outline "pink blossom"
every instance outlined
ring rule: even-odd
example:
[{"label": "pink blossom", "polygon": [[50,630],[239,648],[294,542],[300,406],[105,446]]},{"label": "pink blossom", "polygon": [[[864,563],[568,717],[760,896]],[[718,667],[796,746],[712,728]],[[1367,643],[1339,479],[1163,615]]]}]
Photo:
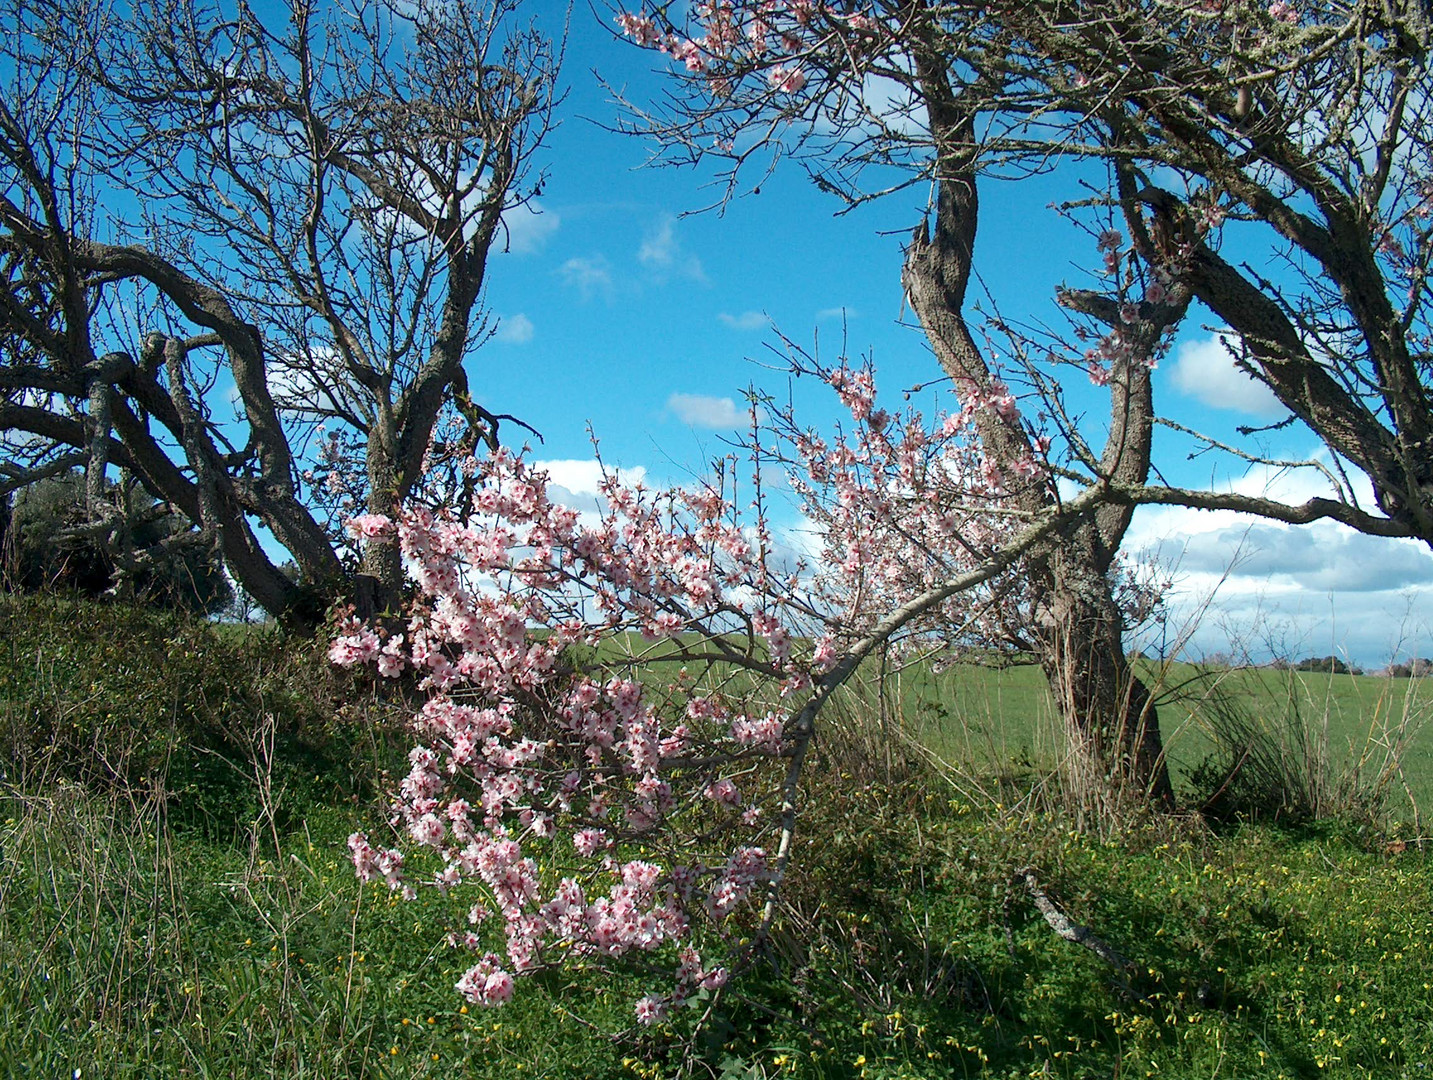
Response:
[{"label": "pink blossom", "polygon": [[[794,566],[773,561],[781,549],[749,488],[736,497],[731,468],[688,490],[653,491],[606,474],[596,522],[550,501],[548,477],[519,455],[498,451],[472,470],[483,478],[468,514],[405,506],[392,526],[419,592],[402,628],[340,623],[329,652],[337,664],[372,664],[384,675],[413,668],[429,697],[412,725],[419,740],[394,794],[393,824],[409,846],[427,847],[440,867],[431,877],[492,929],[451,931],[453,944],[483,958],[463,975],[459,990],[479,1005],[507,1001],[517,980],[567,958],[602,966],[642,952],[645,965],[659,964],[668,943],[682,958],[673,984],[648,996],[653,1010],[726,982],[727,969],[701,963],[697,937],[765,893],[773,878],[763,850],[748,843],[768,830],[783,765],[766,761],[795,739],[785,718],[800,711],[816,682],[841,666],[843,644],[870,630],[872,612],[963,571],[1015,527],[1010,516],[984,514],[1010,477],[1043,476],[1049,442],[1032,439],[1029,461],[988,461],[975,423],[984,409],[1017,424],[1018,404],[1005,384],[961,385],[959,412],[951,416],[880,407],[871,371],[844,366],[819,372],[852,417],[849,433],[758,432],[763,443],[773,437],[813,528],[813,555]],[[674,637],[697,652],[726,648],[781,708],[754,708],[745,677],[735,691],[677,657],[669,643],[641,653],[640,634]],[[357,833],[349,846],[357,874],[410,897],[401,851],[377,849]],[[1130,343],[1112,334],[1091,351],[1101,366],[1135,358]],[[723,808],[721,829],[711,829],[711,815],[686,813],[698,802]],[[504,955],[481,952],[492,933],[504,938]],[[746,620],[751,640],[731,631]]]},{"label": "pink blossom", "polygon": [[1268,7],[1268,14],[1278,21],[1292,25],[1299,24],[1300,16],[1298,9],[1286,0],[1275,0]]},{"label": "pink blossom", "polygon": [[738,717],[732,722],[731,736],[740,745],[754,747],[773,754],[779,750],[784,726],[783,721],[772,712],[763,717],[755,718],[743,716]]},{"label": "pink blossom", "polygon": [[740,794],[735,784],[729,779],[721,779],[708,786],[704,794],[708,799],[721,804],[734,807],[740,805]]},{"label": "pink blossom", "polygon": [[644,16],[630,14],[624,11],[617,14],[616,20],[623,34],[628,37],[632,38],[635,43],[641,46],[648,47],[655,45],[659,42],[660,36],[652,19]]},{"label": "pink blossom", "polygon": [[796,94],[805,86],[807,79],[806,75],[799,69],[785,65],[777,65],[768,70],[767,76],[769,85],[778,92],[789,94]]},{"label": "pink blossom", "polygon": [[501,968],[501,960],[496,954],[487,953],[482,960],[467,971],[455,986],[473,1004],[489,1007],[504,1003],[511,999],[514,987],[513,977]]},{"label": "pink blossom", "polygon": [[1037,480],[1045,475],[1044,467],[1031,457],[1027,456],[1016,460],[1012,467],[1012,471],[1020,478],[1026,480]]},{"label": "pink blossom", "polygon": [[1223,223],[1225,216],[1223,208],[1216,203],[1211,202],[1202,207],[1198,224],[1201,231],[1206,232],[1216,228]]},{"label": "pink blossom", "polygon": [[424,846],[437,847],[445,837],[446,829],[442,821],[435,814],[429,813],[424,815],[410,827],[410,832],[416,842]]},{"label": "pink blossom", "polygon": [[403,635],[393,635],[384,645],[377,658],[377,664],[380,675],[386,678],[396,677],[406,665],[406,658],[402,652]]},{"label": "pink blossom", "polygon": [[375,633],[367,629],[363,629],[356,632],[338,637],[331,643],[328,652],[329,659],[338,666],[350,667],[358,664],[371,662],[378,654],[380,649],[380,641]]},{"label": "pink blossom", "polygon": [[348,520],[343,527],[352,538],[369,540],[390,538],[395,534],[394,522],[386,516],[374,514],[363,514]]},{"label": "pink blossom", "polygon": [[590,857],[599,851],[605,850],[611,846],[611,842],[606,833],[600,829],[591,828],[578,831],[573,837],[574,845],[579,855]]},{"label": "pink blossom", "polygon": [[717,967],[704,975],[700,980],[701,987],[708,990],[715,990],[725,986],[729,979],[729,971],[724,967]]},{"label": "pink blossom", "polygon": [[1018,406],[1007,385],[999,381],[992,381],[985,398],[986,406],[1007,422],[1014,422],[1019,416]]},{"label": "pink blossom", "polygon": [[666,1002],[660,995],[650,994],[638,1000],[635,1006],[635,1012],[638,1022],[646,1026],[652,1025],[665,1019],[667,1011]]},{"label": "pink blossom", "polygon": [[673,59],[682,62],[689,72],[697,73],[705,70],[707,66],[707,59],[702,48],[697,42],[690,40],[682,40],[673,44],[668,50]]}]

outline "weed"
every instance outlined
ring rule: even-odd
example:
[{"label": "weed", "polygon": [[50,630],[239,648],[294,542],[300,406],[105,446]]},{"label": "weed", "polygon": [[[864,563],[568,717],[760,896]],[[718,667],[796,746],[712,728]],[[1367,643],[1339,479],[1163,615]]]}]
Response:
[{"label": "weed", "polygon": [[[1318,698],[1294,671],[1273,672],[1259,682],[1243,681],[1243,693],[1232,692],[1225,672],[1210,673],[1192,710],[1215,748],[1191,773],[1190,780],[1204,815],[1214,821],[1261,820],[1299,823],[1335,818],[1379,826],[1386,821],[1394,796],[1407,796],[1406,810],[1417,824],[1419,809],[1404,769],[1404,759],[1427,719],[1430,706],[1420,698],[1418,681],[1385,679],[1373,704],[1360,707],[1361,724],[1338,715],[1338,704],[1328,689]],[[1335,743],[1341,729],[1343,746]]]}]

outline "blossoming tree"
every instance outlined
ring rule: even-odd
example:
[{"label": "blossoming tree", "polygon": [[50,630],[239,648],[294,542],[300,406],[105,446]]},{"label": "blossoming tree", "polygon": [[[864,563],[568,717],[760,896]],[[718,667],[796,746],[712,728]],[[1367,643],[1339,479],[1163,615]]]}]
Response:
[{"label": "blossoming tree", "polygon": [[[980,402],[1002,378],[966,315],[984,175],[1055,174],[1071,159],[1094,160],[1110,177],[1106,189],[1090,188],[1088,169],[1072,178],[1071,211],[1096,216],[1105,273],[1095,288],[1063,289],[1056,298],[1077,321],[1078,348],[1012,334],[1018,372],[1052,421],[1057,473],[1107,498],[1101,512],[1074,525],[1028,566],[1039,583],[1038,648],[1075,742],[1086,746],[1098,772],[1167,804],[1171,796],[1152,704],[1122,658],[1122,623],[1108,577],[1136,501],[1243,510],[1290,522],[1330,517],[1372,534],[1433,539],[1430,442],[1429,223],[1433,197],[1426,81],[1431,22],[1423,5],[1243,3],[1238,0],[1127,0],[1099,6],[1016,1],[991,5],[807,0],[706,0],[677,23],[666,5],[616,10],[616,30],[639,46],[666,55],[675,90],[655,112],[633,105],[631,128],[655,139],[668,162],[720,161],[734,189],[744,169],[769,170],[784,156],[799,158],[819,187],[852,204],[928,184],[931,206],[907,247],[903,283],[936,358],[959,392]],[[1173,488],[1149,481],[1157,414],[1150,374],[1173,333],[1199,303],[1219,318],[1238,363],[1332,451],[1334,467],[1322,466],[1331,494],[1294,507],[1261,497]],[[987,453],[1009,470],[1035,458],[1031,429],[995,413],[978,421]],[[1062,408],[1062,388],[1082,370],[1109,392],[1107,421],[1073,423]],[[1374,484],[1377,508],[1359,507],[1339,469],[1345,461],[1363,470]],[[1048,513],[1062,501],[1052,485],[1030,484],[1020,494],[1023,513]],[[1258,462],[1261,451],[1204,439],[1206,446]],[[1256,252],[1242,265],[1225,251],[1225,237]],[[1109,432],[1101,449],[1090,438],[1100,425]]]},{"label": "blossoming tree", "polygon": [[[931,18],[924,8],[841,7],[819,4],[716,4],[697,8],[690,26],[677,28],[654,13],[620,12],[620,30],[640,45],[665,51],[678,63],[685,89],[674,120],[647,116],[637,122],[678,158],[725,154],[736,170],[761,151],[811,153],[819,184],[854,201],[865,197],[856,186],[868,166],[906,165],[910,183],[927,178],[935,183],[935,218],[916,229],[907,252],[903,284],[937,358],[969,412],[992,469],[1022,478],[1011,490],[1011,509],[1037,519],[1058,512],[1063,499],[1043,463],[1053,435],[1074,451],[1081,480],[1142,485],[1148,478],[1153,421],[1150,375],[1190,299],[1173,266],[1139,267],[1113,229],[1100,237],[1111,296],[1087,292],[1066,298],[1089,319],[1092,346],[1079,365],[1109,391],[1109,435],[1100,451],[1074,430],[1040,432],[1024,421],[1003,377],[977,342],[964,313],[978,219],[976,178],[983,161],[976,121],[989,95],[981,82],[967,92],[952,82],[959,59],[913,30]],[[1026,608],[1027,634],[1044,665],[1072,738],[1075,755],[1110,780],[1113,792],[1170,805],[1172,795],[1153,701],[1124,658],[1124,622],[1111,581],[1119,545],[1130,519],[1129,508],[1109,504],[1098,514],[1069,522],[1059,537],[1023,563],[1036,599]],[[908,93],[904,103],[879,113],[863,99],[862,88],[873,78],[893,81]]]},{"label": "blossoming tree", "polygon": [[[1022,486],[1046,479],[1042,458],[1003,471],[982,452],[978,415],[1011,415],[1014,403],[1000,391],[951,415],[893,414],[878,407],[870,371],[806,365],[834,388],[849,413],[849,428],[823,438],[780,417],[753,430],[750,491],[737,491],[737,458],[696,488],[653,491],[605,479],[600,513],[586,516],[550,500],[546,475],[505,450],[471,464],[472,502],[438,512],[413,504],[396,518],[362,514],[348,526],[365,544],[396,546],[420,590],[404,625],[372,626],[350,618],[329,652],[341,666],[371,665],[382,678],[413,671],[430,694],[415,725],[420,739],[396,802],[407,848],[425,852],[419,875],[405,851],[355,834],[350,843],[359,874],[412,896],[419,887],[469,890],[471,926],[451,931],[450,942],[477,954],[458,988],[479,1005],[505,1002],[517,977],[576,960],[596,966],[640,958],[648,969],[668,960],[672,979],[637,1003],[637,1019],[651,1023],[702,992],[719,989],[745,953],[736,940],[770,924],[797,827],[802,768],[822,709],[872,650],[899,635],[916,641],[1002,615],[1010,602],[1028,602],[1023,560],[1096,504],[1088,497],[1036,520],[1008,513]],[[775,464],[787,470],[819,539],[809,561],[791,559],[773,538],[760,479]]]},{"label": "blossoming tree", "polygon": [[[845,434],[818,435],[785,415],[751,439],[752,466],[786,465],[819,538],[808,565],[780,560],[757,488],[737,495],[732,468],[697,489],[652,492],[608,480],[596,520],[550,502],[544,477],[505,453],[469,465],[471,503],[356,518],[351,527],[373,545],[396,545],[422,592],[405,626],[346,625],[332,646],[335,661],[417,673],[431,692],[398,806],[406,852],[356,834],[351,843],[359,873],[399,889],[469,889],[471,929],[453,928],[452,942],[476,954],[459,988],[479,1004],[505,1001],[518,977],[563,962],[669,961],[673,978],[636,1005],[644,1022],[722,986],[746,932],[768,921],[798,823],[800,772],[823,706],[874,648],[898,634],[942,636],[1021,607],[1020,628],[1040,652],[1076,746],[1112,794],[1171,800],[1153,706],[1123,657],[1124,614],[1110,576],[1136,502],[1248,509],[1295,523],[1328,516],[1374,533],[1423,536],[1419,417],[1426,408],[1426,198],[1418,180],[1421,98],[1408,80],[1428,36],[1415,18],[1348,10],[1160,2],[1092,13],[1059,5],[826,4],[813,0],[698,6],[689,27],[663,22],[667,9],[619,12],[620,32],[667,55],[689,93],[672,122],[646,118],[676,156],[724,155],[736,168],[768,149],[810,153],[821,185],[858,201],[869,170],[933,186],[931,215],[914,231],[904,263],[906,292],[958,400],[950,415],[897,414],[879,407],[870,371],[808,366],[838,393],[851,418]],[[1245,360],[1308,425],[1383,485],[1377,513],[1338,496],[1296,505],[1150,483],[1156,416],[1151,372],[1196,298],[1224,316],[1246,346]],[[1094,288],[1061,292],[1084,347],[1016,340],[1020,378],[1041,397],[1038,412],[1022,406],[966,319],[983,168],[1048,160],[1054,144],[1110,163],[1111,189],[1095,198],[1102,275]],[[1304,92],[1319,63],[1356,46],[1389,66],[1359,93],[1392,96],[1384,138],[1362,145],[1357,122],[1259,126]],[[1316,258],[1359,255],[1301,301],[1269,281],[1231,278],[1218,252],[1228,221],[1246,218],[1269,226]],[[1103,446],[1064,412],[1059,386],[1071,374],[1105,388],[1109,407]],[[1321,169],[1366,170],[1386,157],[1355,211]],[[1160,162],[1188,173],[1182,196],[1155,186],[1148,173]],[[1186,109],[1223,110],[1209,140],[1190,130]],[[1303,159],[1293,149],[1342,131],[1341,150]],[[1400,323],[1381,321],[1392,283],[1407,285]],[[1282,202],[1282,183],[1314,200],[1321,222]],[[1165,84],[1162,73],[1192,63],[1204,73]],[[1371,205],[1397,229],[1365,231]],[[1323,328],[1317,350],[1298,330]],[[1168,48],[1172,27],[1192,42]]]}]

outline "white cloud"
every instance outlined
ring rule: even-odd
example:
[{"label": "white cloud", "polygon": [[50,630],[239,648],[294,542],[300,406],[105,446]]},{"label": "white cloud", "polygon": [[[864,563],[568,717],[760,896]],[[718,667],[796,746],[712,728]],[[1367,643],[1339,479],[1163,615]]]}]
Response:
[{"label": "white cloud", "polygon": [[[463,237],[470,238],[476,234],[490,192],[485,178],[479,178],[470,173],[458,178],[457,182],[440,195],[423,171],[415,167],[406,167],[395,164],[396,173],[393,178],[401,189],[435,218],[446,214],[448,196],[464,190],[461,203]],[[550,235],[557,230],[561,219],[557,214],[543,211],[537,200],[508,208],[501,214],[501,225],[494,250],[526,254],[540,250]],[[372,205],[373,220],[381,235],[384,230],[392,229],[402,237],[416,239],[424,236],[425,231],[415,222],[386,205]]]},{"label": "white cloud", "polygon": [[598,255],[588,258],[576,257],[570,258],[562,265],[559,272],[566,284],[577,289],[585,300],[589,300],[598,293],[610,298],[613,287],[613,282],[610,265],[604,256]]},{"label": "white cloud", "polygon": [[1150,173],[1151,182],[1161,188],[1183,195],[1193,190],[1191,174],[1176,169],[1166,165],[1158,165]]},{"label": "white cloud", "polygon": [[1415,585],[1396,590],[1362,592],[1309,590],[1288,580],[1233,576],[1226,578],[1177,570],[1178,593],[1172,598],[1169,629],[1163,643],[1147,634],[1139,646],[1167,650],[1181,633],[1188,636],[1182,655],[1193,660],[1219,652],[1261,663],[1278,658],[1296,660],[1309,656],[1337,655],[1368,668],[1380,667],[1391,659],[1433,653],[1433,625],[1426,614],[1433,609],[1433,585]]},{"label": "white cloud", "polygon": [[498,328],[494,335],[496,341],[507,344],[525,344],[531,341],[534,335],[534,326],[531,320],[522,312],[509,316],[500,317]]},{"label": "white cloud", "polygon": [[667,399],[667,408],[682,421],[695,427],[717,430],[728,430],[749,424],[750,413],[748,407],[737,405],[732,398],[674,393]]},{"label": "white cloud", "polygon": [[844,322],[856,319],[858,315],[855,309],[843,306],[825,308],[818,311],[815,317],[817,321],[838,320]]},{"label": "white cloud", "polygon": [[280,408],[306,412],[314,410],[341,411],[358,399],[363,401],[364,395],[355,385],[337,348],[328,342],[310,342],[302,354],[274,352],[265,367],[265,375],[269,391]]},{"label": "white cloud", "polygon": [[1302,528],[1267,522],[1215,529],[1190,536],[1184,547],[1180,566],[1194,572],[1222,573],[1228,567],[1230,576],[1267,579],[1287,578],[1302,588],[1319,592],[1374,592],[1433,582],[1433,553],[1418,542],[1367,536],[1323,520]]},{"label": "white cloud", "polygon": [[[533,461],[534,467],[547,472],[549,476],[547,488],[548,496],[553,502],[578,511],[583,525],[596,527],[599,523],[606,501],[601,497],[600,484],[604,475],[604,465],[594,459],[554,459]],[[605,466],[605,475],[615,476],[619,483],[630,487],[644,482],[647,472],[646,467],[617,468]]]},{"label": "white cloud", "polygon": [[859,97],[859,106],[864,126],[874,133],[919,136],[929,131],[929,118],[923,101],[906,83],[883,75],[867,74],[863,80]]},{"label": "white cloud", "polygon": [[[549,483],[574,495],[593,497],[600,495],[600,484],[604,476],[604,464],[594,459],[554,459],[533,461],[534,467],[549,473]],[[617,468],[605,466],[605,475],[615,475],[622,484],[631,486],[644,481],[647,471],[645,467]]]},{"label": "white cloud", "polygon": [[1180,391],[1216,408],[1227,408],[1266,417],[1279,415],[1286,411],[1268,386],[1239,369],[1221,335],[1215,335],[1206,339],[1184,343],[1177,349],[1172,374],[1174,384]]},{"label": "white cloud", "polygon": [[41,436],[26,432],[17,428],[0,429],[0,446],[22,451],[34,451],[48,444],[48,440]]},{"label": "white cloud", "polygon": [[561,222],[560,215],[553,211],[544,209],[536,199],[508,210],[502,215],[502,224],[505,235],[505,250],[517,254],[531,254],[542,250],[549,238],[559,229]]},{"label": "white cloud", "polygon": [[648,230],[638,251],[638,259],[640,263],[664,277],[670,274],[700,282],[707,281],[700,259],[684,250],[675,230],[676,219],[670,215],[665,215],[656,227]]},{"label": "white cloud", "polygon": [[[1178,507],[1143,507],[1137,510],[1123,548],[1135,559],[1154,559],[1171,568],[1175,583],[1170,592],[1171,630],[1198,619],[1187,652],[1192,655],[1248,648],[1255,659],[1337,653],[1369,666],[1384,663],[1405,635],[1420,636],[1427,652],[1428,616],[1419,623],[1407,614],[1433,611],[1433,554],[1418,542],[1366,536],[1329,520],[1298,527],[1225,511],[1204,511]],[[1289,470],[1252,469],[1225,489],[1296,503],[1333,493],[1329,481],[1314,469]],[[1373,494],[1365,478],[1354,473],[1354,497],[1367,506]]]},{"label": "white cloud", "polygon": [[764,328],[770,324],[770,320],[764,313],[757,311],[747,311],[735,316],[724,312],[718,315],[718,319],[730,328],[746,331],[758,330]]}]

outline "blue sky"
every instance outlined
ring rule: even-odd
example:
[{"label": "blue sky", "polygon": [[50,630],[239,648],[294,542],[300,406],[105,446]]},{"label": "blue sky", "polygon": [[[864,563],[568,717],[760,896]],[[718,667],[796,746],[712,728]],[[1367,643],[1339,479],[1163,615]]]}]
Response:
[{"label": "blue sky", "polygon": [[[494,410],[515,413],[541,431],[546,441],[533,449],[573,491],[593,475],[587,425],[599,436],[605,461],[659,481],[683,481],[722,449],[749,384],[781,394],[787,384],[769,347],[781,332],[832,357],[873,358],[882,390],[895,391],[940,374],[901,297],[902,245],[924,208],[927,191],[912,189],[843,217],[792,162],[718,212],[695,213],[721,194],[710,172],[644,167],[652,148],[639,139],[610,131],[619,114],[593,70],[640,102],[661,92],[660,60],[616,42],[587,9],[573,15],[564,78],[570,91],[545,159],[549,174],[537,215],[514,215],[511,252],[493,260],[486,299],[499,330],[470,366],[474,391]],[[1329,523],[1298,531],[1221,514],[1164,509],[1140,511],[1126,547],[1170,564],[1176,580],[1176,623],[1204,611],[1187,652],[1224,651],[1234,636],[1259,659],[1277,650],[1303,655],[1336,652],[1374,666],[1396,654],[1433,653],[1433,555],[1420,545],[1361,537]],[[1005,315],[1060,318],[1049,301],[1056,282],[1078,283],[1095,257],[1092,239],[1047,208],[1070,190],[1046,179],[984,186],[976,266]],[[1187,425],[1227,439],[1237,424],[1268,422],[1282,414],[1266,391],[1234,370],[1200,312],[1155,376],[1159,410]],[[1280,473],[1209,455],[1187,461],[1188,442],[1165,432],[1157,462],[1171,482],[1301,498],[1326,489],[1315,473]],[[1296,428],[1277,436],[1271,451],[1300,459],[1320,451],[1312,434]],[[1097,417],[1099,405],[1092,389],[1079,386]],[[812,422],[829,418],[816,394]]]},{"label": "blue sky", "polygon": [[[518,415],[545,436],[533,453],[575,495],[590,497],[596,484],[588,428],[600,439],[605,461],[658,483],[685,482],[728,446],[749,385],[783,396],[788,382],[772,346],[780,332],[832,359],[872,360],[888,403],[901,389],[939,377],[939,370],[901,297],[902,247],[925,210],[929,192],[915,186],[846,215],[790,161],[716,212],[697,213],[722,198],[712,171],[645,167],[654,147],[613,130],[621,115],[596,73],[638,103],[654,100],[667,90],[663,57],[634,49],[615,37],[591,6],[571,9],[558,125],[539,160],[548,178],[535,210],[510,215],[510,251],[491,259],[485,299],[496,334],[469,362],[471,390],[493,411]],[[1132,555],[1162,559],[1177,580],[1178,618],[1190,618],[1213,595],[1188,652],[1225,651],[1235,635],[1260,659],[1277,648],[1298,655],[1338,652],[1374,666],[1394,655],[1433,654],[1433,555],[1424,545],[1362,537],[1327,522],[1303,530],[1167,507],[1139,511],[1125,547]],[[1063,166],[1053,177],[983,185],[976,262],[982,284],[1007,318],[1064,324],[1051,299],[1057,283],[1081,284],[1098,257],[1092,237],[1048,208],[1052,201],[1079,195]],[[1201,313],[1194,314],[1174,352],[1156,372],[1156,407],[1174,420],[1224,440],[1239,424],[1271,422],[1282,414],[1268,392],[1235,370]],[[1226,455],[1188,458],[1189,440],[1165,431],[1156,444],[1156,463],[1168,481],[1194,487],[1214,486],[1298,500],[1328,491],[1317,473],[1251,469]],[[1312,434],[1295,425],[1273,436],[1267,450],[1283,458],[1306,458],[1322,452]],[[837,418],[832,396],[811,387],[803,420],[820,426]],[[1076,372],[1068,387],[1072,400],[1098,419],[1103,396]],[[523,8],[559,31],[569,8],[556,0],[536,0]]]}]

